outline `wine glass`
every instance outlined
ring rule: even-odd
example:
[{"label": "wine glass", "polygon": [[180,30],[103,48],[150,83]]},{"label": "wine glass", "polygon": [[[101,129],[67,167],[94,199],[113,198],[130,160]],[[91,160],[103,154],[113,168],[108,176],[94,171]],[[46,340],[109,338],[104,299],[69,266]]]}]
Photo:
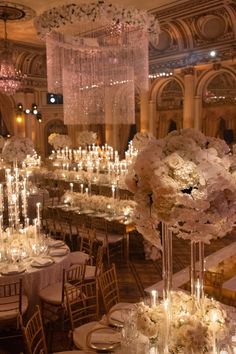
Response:
[{"label": "wine glass", "polygon": [[17,261],[18,262],[20,258],[20,250],[17,248],[11,248],[10,255],[11,253],[11,258],[14,266],[15,264],[16,266]]}]

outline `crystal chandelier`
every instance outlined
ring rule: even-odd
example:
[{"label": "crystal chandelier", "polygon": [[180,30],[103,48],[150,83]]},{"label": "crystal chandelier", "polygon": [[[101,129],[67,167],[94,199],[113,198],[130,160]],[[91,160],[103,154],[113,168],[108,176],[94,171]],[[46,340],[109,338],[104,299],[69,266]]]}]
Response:
[{"label": "crystal chandelier", "polygon": [[4,22],[4,48],[2,52],[0,54],[0,92],[6,95],[12,95],[21,88],[22,82],[23,78],[24,80],[24,75],[21,74],[21,72],[16,70],[14,65],[13,58],[13,53],[10,51],[7,39],[7,34],[6,25],[8,17],[7,11],[6,13],[1,13],[0,17]]}]

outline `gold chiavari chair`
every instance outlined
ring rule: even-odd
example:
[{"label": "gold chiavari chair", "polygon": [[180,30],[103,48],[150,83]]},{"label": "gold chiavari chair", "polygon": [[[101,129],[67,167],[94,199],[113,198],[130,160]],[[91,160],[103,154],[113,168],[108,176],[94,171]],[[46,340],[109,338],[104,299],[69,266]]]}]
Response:
[{"label": "gold chiavari chair", "polygon": [[[21,328],[27,354],[48,354],[49,352],[47,346],[45,335],[42,318],[39,306],[36,306],[36,310],[35,312],[28,321],[26,325],[24,327],[23,321],[21,315],[19,318]],[[57,354],[79,354],[79,352],[77,351],[67,351],[63,352],[57,352]]]},{"label": "gold chiavari chair", "polygon": [[[110,265],[110,256],[117,256],[118,252],[119,253],[123,256],[124,242],[124,234],[113,231],[110,223],[109,223],[103,218],[98,217],[94,217],[93,219],[92,217],[92,227],[96,232],[96,240],[100,243],[107,247],[107,252],[108,262]],[[108,226],[109,224],[109,228],[108,230]]]},{"label": "gold chiavari chair", "polygon": [[104,306],[106,313],[110,311],[112,311],[116,308],[124,307],[129,307],[130,303],[126,303],[120,302],[120,297],[118,284],[117,275],[116,271],[115,264],[112,264],[111,268],[105,271],[101,274],[98,276],[98,280],[99,288],[101,293]]},{"label": "gold chiavari chair", "polygon": [[79,234],[80,238],[79,251],[88,254],[90,258],[91,258],[93,254],[94,248],[95,239],[96,235],[94,230],[84,227],[81,230],[80,228]]},{"label": "gold chiavari chair", "polygon": [[73,330],[79,326],[80,326],[91,321],[97,321],[99,317],[98,294],[98,288],[96,280],[88,283],[84,283],[79,286],[73,287],[69,285],[65,285],[66,304],[70,322],[71,329]]},{"label": "gold chiavari chair", "polygon": [[73,266],[66,270],[63,270],[62,281],[52,284],[43,289],[39,292],[39,296],[41,301],[43,314],[45,319],[52,322],[56,320],[60,317],[64,320],[64,309],[65,311],[64,302],[64,286],[68,283],[72,285],[78,285],[84,281],[85,273],[85,265],[77,265],[73,265]]},{"label": "gold chiavari chair", "polygon": [[18,324],[17,320],[19,315],[23,315],[26,313],[28,306],[28,299],[26,295],[23,295],[22,283],[22,279],[15,281],[7,282],[4,284],[0,284],[0,327],[4,329],[4,328],[8,328],[13,330],[6,333],[4,330],[0,335],[0,339],[8,338],[13,336],[20,335],[14,330],[18,330]]},{"label": "gold chiavari chair", "polygon": [[98,321],[99,315],[98,294],[98,290],[97,281],[82,284],[78,287],[65,286],[66,301],[67,309],[69,316],[72,333],[73,341],[75,346],[80,349],[87,349],[87,343],[86,339],[88,335],[92,330],[100,325]]},{"label": "gold chiavari chair", "polygon": [[103,271],[104,269],[104,259],[107,253],[106,248],[103,246],[99,246],[97,250],[95,261],[95,264],[93,265],[86,264],[85,267],[85,271],[84,280],[86,281],[90,281],[97,278]]}]

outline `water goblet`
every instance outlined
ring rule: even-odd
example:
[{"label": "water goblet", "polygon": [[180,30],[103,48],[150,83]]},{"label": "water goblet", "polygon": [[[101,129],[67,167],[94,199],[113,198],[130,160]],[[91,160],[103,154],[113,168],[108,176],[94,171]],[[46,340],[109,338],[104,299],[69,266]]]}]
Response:
[{"label": "water goblet", "polygon": [[14,266],[15,264],[16,266],[17,261],[18,262],[20,258],[20,250],[17,248],[12,248],[10,252],[12,261]]}]

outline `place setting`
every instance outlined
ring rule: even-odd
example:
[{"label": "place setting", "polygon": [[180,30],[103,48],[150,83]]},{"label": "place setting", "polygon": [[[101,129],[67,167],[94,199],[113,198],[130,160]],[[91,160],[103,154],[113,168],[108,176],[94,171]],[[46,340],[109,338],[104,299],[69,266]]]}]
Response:
[{"label": "place setting", "polygon": [[121,345],[121,332],[117,331],[110,327],[100,327],[102,328],[98,328],[94,329],[87,334],[87,338],[86,339],[88,348],[94,349],[95,350],[99,353],[101,352],[108,353],[113,351],[118,347]]}]

